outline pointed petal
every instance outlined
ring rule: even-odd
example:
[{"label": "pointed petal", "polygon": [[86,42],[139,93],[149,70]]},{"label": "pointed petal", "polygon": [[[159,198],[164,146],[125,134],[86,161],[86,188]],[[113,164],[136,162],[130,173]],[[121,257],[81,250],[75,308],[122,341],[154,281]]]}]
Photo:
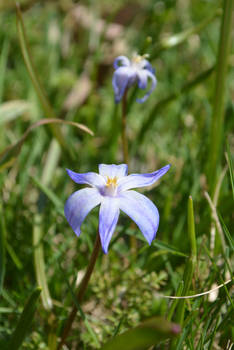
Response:
[{"label": "pointed petal", "polygon": [[105,185],[105,181],[103,177],[98,174],[93,172],[83,173],[77,173],[72,171],[68,169],[66,169],[68,174],[73,181],[79,184],[86,184],[97,187],[101,187]]},{"label": "pointed petal", "polygon": [[107,254],[108,250],[109,243],[116,227],[117,222],[119,217],[119,211],[118,198],[108,197],[103,197],[101,204],[99,216],[99,231],[102,247],[105,254]]},{"label": "pointed petal", "polygon": [[156,171],[151,173],[141,174],[133,174],[126,176],[122,178],[118,181],[118,193],[134,188],[137,188],[151,185],[155,182],[162,176],[170,169],[170,165],[167,165],[162,168]]},{"label": "pointed petal", "polygon": [[115,97],[115,102],[118,103],[122,98],[126,88],[134,83],[136,79],[136,71],[130,67],[119,67],[114,73],[112,81],[112,84],[114,89]]},{"label": "pointed petal", "polygon": [[99,173],[100,175],[105,177],[107,176],[110,178],[115,178],[113,177],[121,178],[127,175],[128,171],[128,166],[125,164],[116,165],[114,164],[106,165],[108,164],[100,164],[99,167]]},{"label": "pointed petal", "polygon": [[[152,83],[151,82],[151,87],[147,93],[141,98],[136,100],[137,102],[142,103],[146,101],[149,96],[155,88],[157,83],[156,77],[148,70],[145,70],[138,72],[138,86],[140,87],[139,83],[140,84],[141,84],[140,82],[141,80],[143,85],[143,75],[145,80],[145,74],[147,74],[147,77],[151,79]],[[144,74],[142,73],[143,71],[145,72]]]},{"label": "pointed petal", "polygon": [[121,66],[130,66],[130,62],[128,58],[125,56],[119,56],[114,60],[114,64],[113,65],[115,69],[118,69],[120,67],[119,63],[121,63]]},{"label": "pointed petal", "polygon": [[150,245],[155,236],[158,229],[159,221],[159,215],[158,210],[154,204],[148,198],[141,194],[135,191],[127,191],[122,193],[119,197],[119,208],[129,216],[137,225]]},{"label": "pointed petal", "polygon": [[69,197],[65,204],[64,210],[65,216],[68,222],[78,237],[81,233],[80,228],[82,223],[89,212],[101,202],[101,196],[99,192],[96,188],[86,188],[75,192]]}]

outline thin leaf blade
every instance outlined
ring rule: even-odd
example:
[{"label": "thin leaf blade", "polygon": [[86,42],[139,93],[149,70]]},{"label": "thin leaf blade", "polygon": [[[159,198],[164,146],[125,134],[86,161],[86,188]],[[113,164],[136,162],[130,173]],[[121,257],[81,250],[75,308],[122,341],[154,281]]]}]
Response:
[{"label": "thin leaf blade", "polygon": [[35,313],[38,300],[41,292],[41,288],[37,287],[33,292],[27,301],[24,308],[17,325],[15,330],[12,335],[8,348],[12,350],[16,350],[19,349],[31,326]]}]

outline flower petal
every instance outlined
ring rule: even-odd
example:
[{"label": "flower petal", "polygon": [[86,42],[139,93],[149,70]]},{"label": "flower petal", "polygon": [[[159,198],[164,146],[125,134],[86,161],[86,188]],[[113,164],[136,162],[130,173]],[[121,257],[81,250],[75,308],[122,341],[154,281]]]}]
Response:
[{"label": "flower petal", "polygon": [[92,172],[84,173],[77,173],[72,171],[68,169],[66,169],[68,174],[73,181],[79,184],[86,184],[97,187],[101,187],[105,185],[105,181],[104,178],[97,173]]},{"label": "flower petal", "polygon": [[114,89],[115,97],[115,102],[118,103],[122,98],[126,88],[134,83],[136,79],[136,71],[130,67],[120,67],[114,72],[113,76],[112,83]]},{"label": "flower petal", "polygon": [[118,56],[115,60],[113,65],[115,69],[118,69],[120,67],[119,62],[121,63],[121,66],[130,66],[130,62],[128,58],[125,56]]},{"label": "flower petal", "polygon": [[156,70],[152,66],[148,60],[145,60],[144,69],[146,69],[155,75]]},{"label": "flower petal", "polygon": [[115,178],[113,177],[121,178],[126,176],[128,172],[128,166],[125,164],[116,165],[114,164],[106,165],[108,164],[100,164],[99,167],[99,174],[105,177],[107,176],[110,178]]},{"label": "flower petal", "polygon": [[119,211],[118,198],[108,197],[103,197],[101,204],[99,215],[99,231],[102,247],[105,254],[107,254],[108,250],[109,243],[114,232],[119,216]]},{"label": "flower petal", "polygon": [[129,216],[137,225],[150,245],[155,236],[158,229],[159,221],[159,215],[158,210],[154,204],[148,198],[141,194],[135,191],[127,191],[122,193],[119,197],[119,208]]},{"label": "flower petal", "polygon": [[[157,84],[157,81],[155,76],[148,70],[143,70],[138,72],[138,76],[139,79],[138,84],[139,88],[140,86],[139,84],[140,80],[142,81],[143,71],[147,74],[148,78],[150,78],[152,82],[151,84],[151,88],[149,90],[142,98],[138,99],[136,99],[137,102],[142,103],[146,101],[146,100],[155,88]],[[141,79],[139,77],[140,77],[141,75]]]},{"label": "flower petal", "polygon": [[89,212],[101,202],[101,196],[99,192],[96,188],[86,188],[75,192],[69,197],[65,204],[64,210],[65,216],[68,222],[78,237],[81,232],[80,228],[82,223]]},{"label": "flower petal", "polygon": [[155,182],[162,176],[170,169],[170,165],[167,165],[162,168],[156,171],[151,173],[141,174],[132,174],[122,178],[118,181],[118,193],[134,188],[142,187],[151,185]]},{"label": "flower petal", "polygon": [[148,71],[144,69],[142,69],[137,72],[138,78],[138,87],[141,89],[146,89],[147,85],[148,77]]}]

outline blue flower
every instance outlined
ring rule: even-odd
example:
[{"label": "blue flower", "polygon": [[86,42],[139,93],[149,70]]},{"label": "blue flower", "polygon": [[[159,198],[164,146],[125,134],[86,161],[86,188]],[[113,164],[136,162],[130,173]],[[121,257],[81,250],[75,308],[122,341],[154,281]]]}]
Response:
[{"label": "blue flower", "polygon": [[130,189],[152,185],[155,182],[169,170],[170,166],[169,164],[159,170],[148,174],[135,174],[127,175],[129,167],[125,164],[113,165],[99,164],[99,174],[94,172],[82,173],[76,173],[68,169],[67,172],[73,181],[79,184],[86,184],[92,186],[74,192],[68,199],[64,207],[65,217],[78,237],[81,232],[81,225],[88,214],[93,208],[100,204],[99,219],[99,231],[102,247],[105,254],[108,252],[109,243],[116,227],[119,216],[120,210],[127,214],[137,225],[150,245],[155,237],[159,223],[159,214],[155,205],[145,196]]},{"label": "blue flower", "polygon": [[156,86],[157,82],[155,75],[155,69],[151,65],[148,60],[144,59],[148,55],[139,56],[141,55],[134,55],[131,61],[125,56],[120,56],[115,59],[114,64],[115,71],[113,76],[112,83],[115,95],[115,102],[118,103],[122,98],[126,89],[137,82],[140,89],[146,89],[147,87],[148,79],[151,79],[151,88],[146,93],[143,98],[137,99],[137,102],[141,103],[145,102]]}]

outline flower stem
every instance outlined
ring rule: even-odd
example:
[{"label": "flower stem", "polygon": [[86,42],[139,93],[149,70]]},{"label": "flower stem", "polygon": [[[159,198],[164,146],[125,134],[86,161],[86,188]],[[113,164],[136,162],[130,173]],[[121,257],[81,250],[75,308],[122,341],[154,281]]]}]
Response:
[{"label": "flower stem", "polygon": [[126,133],[126,129],[127,121],[126,123],[127,109],[127,94],[128,90],[126,89],[123,96],[122,101],[122,122],[121,126],[122,132],[122,141],[123,157],[124,163],[128,165],[129,158],[128,157],[128,142]]},{"label": "flower stem", "polygon": [[[77,293],[77,300],[80,304],[83,298],[90,279],[98,256],[101,244],[100,245],[100,240],[99,233],[97,233],[96,239],[92,253],[89,263],[87,267],[86,272],[83,278],[80,286]],[[57,350],[60,350],[65,342],[70,331],[77,312],[77,308],[75,304],[68,318],[64,329],[60,343],[58,345]]]},{"label": "flower stem", "polygon": [[[122,101],[122,122],[121,126],[122,132],[122,141],[123,159],[124,163],[128,165],[128,169],[129,168],[129,164],[128,147],[128,142],[126,130],[127,120],[127,114],[128,110],[127,105],[127,97],[128,89],[126,89],[123,96]],[[136,237],[132,236],[130,238],[130,243],[132,256],[136,257],[137,247],[137,241]]]}]

